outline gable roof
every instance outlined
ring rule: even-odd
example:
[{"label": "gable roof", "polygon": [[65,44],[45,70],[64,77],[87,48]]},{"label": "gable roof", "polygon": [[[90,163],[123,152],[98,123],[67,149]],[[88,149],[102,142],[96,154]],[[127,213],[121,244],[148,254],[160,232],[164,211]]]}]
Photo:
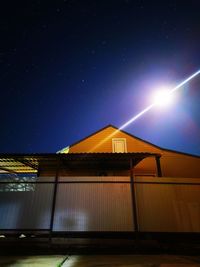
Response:
[{"label": "gable roof", "polygon": [[174,150],[161,147],[150,142],[140,138],[123,130],[122,130],[111,124],[109,124],[102,128],[81,139],[79,141],[72,143],[69,147],[69,148],[74,146],[82,142],[96,134],[97,134],[104,130],[108,128],[112,128],[117,131],[121,132],[133,138],[144,143],[152,146],[158,149],[168,152],[177,153],[183,155],[195,157],[200,158],[200,156],[191,154],[189,153],[182,152]]}]

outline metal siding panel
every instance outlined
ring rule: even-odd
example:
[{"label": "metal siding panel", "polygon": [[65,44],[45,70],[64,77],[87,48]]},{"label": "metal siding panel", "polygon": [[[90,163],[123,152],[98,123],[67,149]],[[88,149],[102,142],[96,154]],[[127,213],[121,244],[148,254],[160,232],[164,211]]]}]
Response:
[{"label": "metal siding panel", "polygon": [[[56,204],[56,208],[54,226],[54,231],[132,231],[133,229],[131,200],[130,189],[130,184],[93,184],[87,183],[89,184],[59,184]],[[116,180],[116,177],[112,178]]]},{"label": "metal siding panel", "polygon": [[[200,189],[200,185],[158,184],[136,184],[136,188],[137,208],[139,223],[139,231],[156,232],[200,232],[200,200],[199,195]],[[156,178],[149,178],[149,182],[156,181],[168,182],[197,182],[196,179],[190,179]],[[137,180],[139,181],[139,177]]]},{"label": "metal siding panel", "polygon": [[36,191],[22,192],[0,192],[0,215],[1,213],[0,228],[3,229],[31,228],[35,229],[42,228],[44,229],[49,227],[51,212],[52,199],[53,191],[53,184],[37,184],[35,190]]}]

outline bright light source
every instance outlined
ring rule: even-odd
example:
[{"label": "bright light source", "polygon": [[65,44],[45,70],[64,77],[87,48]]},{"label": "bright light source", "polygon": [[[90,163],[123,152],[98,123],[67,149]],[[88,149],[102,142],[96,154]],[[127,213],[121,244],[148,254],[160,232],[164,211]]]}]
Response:
[{"label": "bright light source", "polygon": [[161,107],[170,105],[173,101],[173,97],[171,91],[166,89],[162,89],[154,93],[153,99],[153,103],[156,105]]}]

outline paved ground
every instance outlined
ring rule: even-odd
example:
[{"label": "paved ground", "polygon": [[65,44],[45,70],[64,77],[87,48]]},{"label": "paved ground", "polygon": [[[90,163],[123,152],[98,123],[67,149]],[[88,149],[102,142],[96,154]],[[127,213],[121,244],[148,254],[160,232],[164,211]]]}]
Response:
[{"label": "paved ground", "polygon": [[15,267],[52,267],[106,267],[200,267],[200,256],[186,256],[164,255],[74,255],[70,256],[62,255],[46,255],[41,256],[0,256],[0,267],[14,266]]},{"label": "paved ground", "polygon": [[76,255],[78,256],[69,256],[67,260],[63,263],[62,267],[200,267],[200,257],[179,256],[169,255],[95,255],[86,255],[82,256]]},{"label": "paved ground", "polygon": [[67,256],[61,255],[44,255],[40,256],[0,256],[0,267],[5,267],[9,266],[18,267],[55,267],[62,266],[63,261],[67,258]]}]

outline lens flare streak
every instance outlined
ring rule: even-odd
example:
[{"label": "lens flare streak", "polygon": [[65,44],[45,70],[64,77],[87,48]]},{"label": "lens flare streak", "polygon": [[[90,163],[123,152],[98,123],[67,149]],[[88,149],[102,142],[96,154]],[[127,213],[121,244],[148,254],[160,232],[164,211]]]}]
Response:
[{"label": "lens flare streak", "polygon": [[[133,117],[128,121],[122,125],[119,129],[120,130],[124,129],[125,128],[133,122],[139,118],[154,107],[157,104],[155,103],[152,104],[139,113]],[[175,87],[169,91],[169,94],[171,94],[175,92],[175,91],[179,89],[185,84],[195,77],[199,74],[200,74],[200,70],[199,70],[193,74],[179,84]]]},{"label": "lens flare streak", "polygon": [[192,75],[186,79],[174,88],[169,91],[172,93],[181,87],[192,79],[199,74],[200,74],[200,70],[199,70]]},{"label": "lens flare streak", "polygon": [[120,127],[119,130],[122,130],[123,129],[136,120],[151,109],[152,108],[156,105],[154,104],[152,104],[139,113],[132,118]]},{"label": "lens flare streak", "polygon": [[[125,123],[118,129],[116,130],[105,138],[95,145],[89,152],[95,152],[99,146],[100,146],[111,138],[112,138],[121,130],[122,130],[139,118],[150,110],[155,106],[158,104],[155,102],[152,103],[152,104],[147,107],[139,113],[133,117]],[[175,87],[170,90],[169,89],[169,94],[171,94],[175,91],[181,88],[181,87],[192,79],[199,74],[200,74],[200,70],[199,70],[183,81]]]}]

